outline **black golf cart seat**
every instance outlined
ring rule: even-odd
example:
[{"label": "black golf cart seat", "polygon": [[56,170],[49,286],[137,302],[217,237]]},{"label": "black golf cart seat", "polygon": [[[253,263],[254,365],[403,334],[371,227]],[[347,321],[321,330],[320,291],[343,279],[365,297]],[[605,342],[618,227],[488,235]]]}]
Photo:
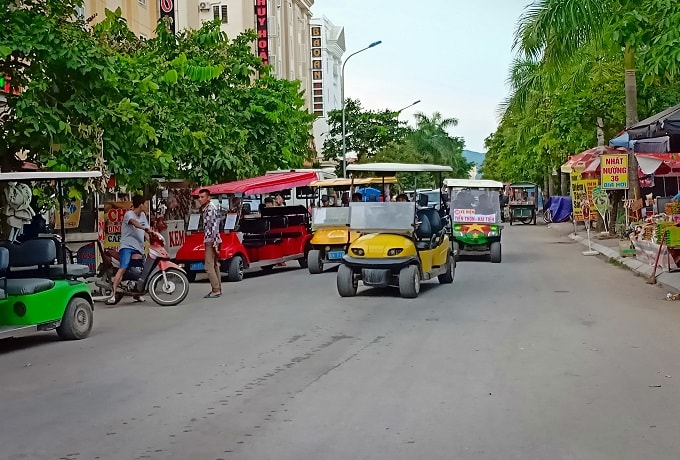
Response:
[{"label": "black golf cart seat", "polygon": [[[15,296],[20,295],[27,295],[42,292],[53,288],[55,284],[53,280],[42,278],[32,278],[8,279],[3,275],[0,282],[0,298],[4,299],[9,295]],[[4,247],[0,247],[0,272],[6,273],[9,266],[10,254],[9,250]]]},{"label": "black golf cart seat", "polygon": [[[6,248],[9,253],[9,265],[6,271],[6,277],[10,279],[32,277],[54,279],[64,277],[64,267],[62,263],[56,263],[58,257],[57,250],[57,245],[54,239],[50,238],[39,238],[26,241],[20,244],[16,244],[6,241],[0,242],[0,247]],[[90,269],[87,265],[75,264],[66,264],[67,270],[66,276],[70,278],[84,276],[90,273]]]}]

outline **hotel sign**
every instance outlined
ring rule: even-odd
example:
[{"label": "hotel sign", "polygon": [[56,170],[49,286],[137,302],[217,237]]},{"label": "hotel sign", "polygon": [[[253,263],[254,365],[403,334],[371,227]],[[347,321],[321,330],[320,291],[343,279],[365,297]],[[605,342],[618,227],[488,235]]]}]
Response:
[{"label": "hotel sign", "polygon": [[268,11],[267,6],[267,0],[255,0],[255,10],[257,38],[257,53],[265,65],[269,65],[268,38],[268,20],[267,15]]},{"label": "hotel sign", "polygon": [[317,25],[311,25],[311,44],[312,70],[313,104],[313,111],[316,116],[324,116],[323,85],[323,70],[322,47],[322,28]]}]

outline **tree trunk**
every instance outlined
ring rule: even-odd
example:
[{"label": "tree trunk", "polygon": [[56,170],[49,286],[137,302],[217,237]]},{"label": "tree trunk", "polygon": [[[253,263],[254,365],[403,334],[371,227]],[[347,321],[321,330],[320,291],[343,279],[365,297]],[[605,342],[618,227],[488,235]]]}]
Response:
[{"label": "tree trunk", "polygon": [[605,140],[604,125],[603,120],[601,117],[597,117],[597,135],[598,147],[604,147],[605,145]]},{"label": "tree trunk", "polygon": [[[625,85],[626,117],[626,128],[630,128],[638,122],[638,110],[637,91],[636,74],[635,51],[631,44],[627,44],[624,53]],[[629,181],[632,198],[637,199],[641,197],[638,174],[638,164],[633,149],[629,149]]]},{"label": "tree trunk", "polygon": [[568,196],[570,195],[569,190],[569,183],[570,177],[569,179],[569,174],[562,173],[561,176],[561,195],[564,196]]}]

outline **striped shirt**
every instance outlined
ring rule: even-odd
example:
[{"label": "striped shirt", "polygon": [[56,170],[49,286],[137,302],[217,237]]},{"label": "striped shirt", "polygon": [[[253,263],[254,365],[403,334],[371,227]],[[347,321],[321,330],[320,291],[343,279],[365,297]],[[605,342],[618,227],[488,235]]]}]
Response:
[{"label": "striped shirt", "polygon": [[204,236],[204,243],[212,243],[217,248],[221,242],[220,229],[220,217],[216,207],[210,200],[205,206],[203,210]]}]

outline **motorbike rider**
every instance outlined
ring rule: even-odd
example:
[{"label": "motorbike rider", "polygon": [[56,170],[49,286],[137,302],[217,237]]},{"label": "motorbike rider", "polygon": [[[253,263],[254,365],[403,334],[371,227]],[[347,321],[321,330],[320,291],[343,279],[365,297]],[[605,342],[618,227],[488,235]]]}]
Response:
[{"label": "motorbike rider", "polygon": [[[116,291],[120,284],[134,254],[138,254],[143,256],[145,237],[150,230],[145,211],[145,201],[142,195],[134,195],[132,201],[132,209],[127,211],[124,216],[121,229],[121,237],[119,253],[120,266],[113,280],[112,296],[106,303],[112,305],[116,303]],[[140,294],[133,297],[136,302],[142,302],[145,300]]]}]

